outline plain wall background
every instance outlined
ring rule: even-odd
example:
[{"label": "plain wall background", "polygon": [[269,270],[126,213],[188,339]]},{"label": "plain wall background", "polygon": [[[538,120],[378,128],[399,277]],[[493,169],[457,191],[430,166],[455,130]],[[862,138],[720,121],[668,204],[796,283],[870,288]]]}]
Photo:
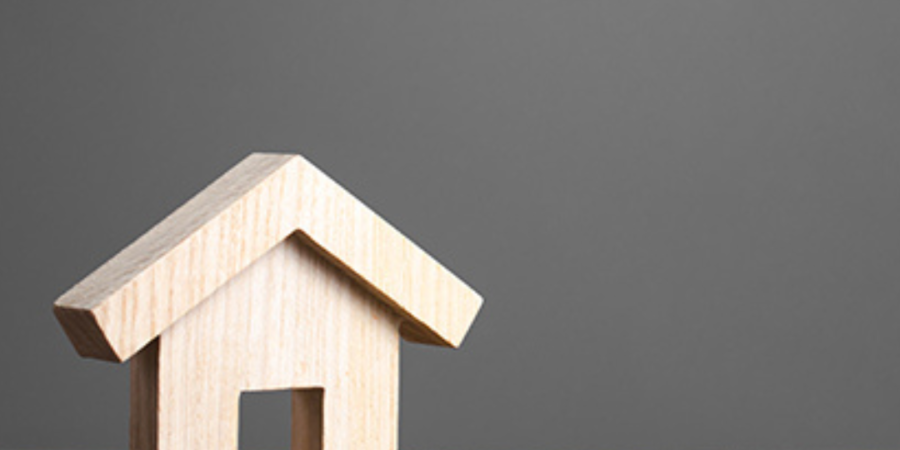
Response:
[{"label": "plain wall background", "polygon": [[[11,449],[126,449],[128,367],[78,359],[51,314],[53,299],[253,150],[300,151],[481,292],[488,301],[461,351],[405,345],[403,350],[401,447],[405,450],[706,449],[900,449],[900,3],[894,1],[742,0],[2,0],[0,12],[0,447]],[[248,401],[249,417],[261,448],[272,448],[287,422],[277,396]]]}]

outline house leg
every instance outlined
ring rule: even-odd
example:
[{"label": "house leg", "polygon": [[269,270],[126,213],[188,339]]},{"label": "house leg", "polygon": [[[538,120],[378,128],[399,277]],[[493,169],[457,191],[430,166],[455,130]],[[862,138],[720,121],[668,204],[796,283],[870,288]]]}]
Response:
[{"label": "house leg", "polygon": [[134,357],[131,363],[131,385],[130,450],[237,450],[238,442],[239,391],[223,383],[213,383],[191,377],[184,369],[185,364],[173,364],[157,339]]},{"label": "house leg", "polygon": [[129,446],[130,450],[158,450],[158,404],[159,382],[159,340],[157,339],[149,344],[131,360],[130,367],[131,371],[130,382],[130,427]]},{"label": "house leg", "polygon": [[366,370],[357,370],[333,387],[325,389],[323,405],[323,450],[396,450],[399,420],[398,409],[399,375],[398,377],[396,352],[386,360],[371,366]]}]

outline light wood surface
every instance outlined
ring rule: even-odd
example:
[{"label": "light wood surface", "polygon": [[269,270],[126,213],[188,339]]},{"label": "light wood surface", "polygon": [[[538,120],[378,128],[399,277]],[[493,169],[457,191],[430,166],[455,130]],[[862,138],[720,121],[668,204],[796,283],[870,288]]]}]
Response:
[{"label": "light wood surface", "polygon": [[400,333],[405,339],[429,344],[454,347],[460,345],[483,301],[478,294],[304,158],[296,155],[253,154],[58,299],[53,310],[79,354],[84,356],[119,362],[127,360],[182,319],[216,291],[265,254],[292,236],[304,242],[390,309],[400,320]]},{"label": "light wood surface", "polygon": [[262,390],[291,390],[292,450],[395,450],[397,445],[400,338],[444,346],[459,346],[482,303],[479,295],[307,161],[295,155],[256,154],[249,157],[61,297],[53,309],[75,348],[84,356],[116,361],[131,359],[130,450],[237,450],[241,393]]},{"label": "light wood surface", "polygon": [[239,402],[241,392],[292,389],[292,450],[348,449],[387,450],[396,449],[397,417],[399,327],[401,319],[393,310],[295,237],[278,245],[222,287],[141,351],[132,362],[132,450],[237,449]]}]

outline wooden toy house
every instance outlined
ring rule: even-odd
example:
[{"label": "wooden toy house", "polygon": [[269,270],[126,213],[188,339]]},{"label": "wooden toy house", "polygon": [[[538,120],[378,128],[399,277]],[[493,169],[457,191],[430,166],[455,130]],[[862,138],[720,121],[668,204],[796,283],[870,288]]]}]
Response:
[{"label": "wooden toy house", "polygon": [[237,448],[240,393],[252,390],[292,390],[292,450],[395,450],[398,424],[399,339],[453,348],[459,346],[483,302],[478,294],[310,163],[297,155],[252,154],[58,299],[53,310],[80,356],[118,362],[131,360],[130,450],[233,450]]}]

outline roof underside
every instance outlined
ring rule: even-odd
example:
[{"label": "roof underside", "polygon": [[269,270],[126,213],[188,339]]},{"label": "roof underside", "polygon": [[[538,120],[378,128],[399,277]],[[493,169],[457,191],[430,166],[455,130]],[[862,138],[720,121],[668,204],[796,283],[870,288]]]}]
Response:
[{"label": "roof underside", "polygon": [[53,311],[81,356],[124,362],[235,275],[287,237],[296,233],[406,319],[400,329],[405,339],[428,344],[455,347],[460,345],[482,302],[480,296],[384,220],[306,160],[296,155],[252,154],[57,300]]}]

